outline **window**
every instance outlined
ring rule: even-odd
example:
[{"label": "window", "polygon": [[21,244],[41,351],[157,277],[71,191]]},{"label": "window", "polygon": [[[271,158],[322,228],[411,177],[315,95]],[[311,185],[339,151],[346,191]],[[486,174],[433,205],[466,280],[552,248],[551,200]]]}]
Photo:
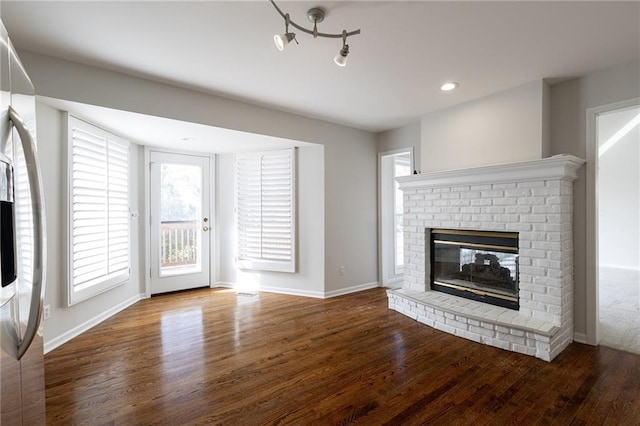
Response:
[{"label": "window", "polygon": [[69,225],[69,305],[74,304],[127,281],[130,276],[130,252],[129,248],[130,234],[129,211],[129,143],[121,138],[69,115],[68,121]]},{"label": "window", "polygon": [[236,154],[236,177],[237,264],[240,269],[262,270],[288,272],[295,272],[295,185],[294,166],[295,150],[290,149],[262,152]]}]

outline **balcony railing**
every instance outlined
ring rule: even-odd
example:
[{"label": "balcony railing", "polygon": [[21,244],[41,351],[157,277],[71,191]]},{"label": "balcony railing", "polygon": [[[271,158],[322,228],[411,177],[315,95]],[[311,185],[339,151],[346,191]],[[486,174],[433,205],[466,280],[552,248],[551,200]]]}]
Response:
[{"label": "balcony railing", "polygon": [[167,221],[161,223],[161,267],[172,267],[192,265],[196,264],[198,260],[198,253],[199,223],[196,221]]}]

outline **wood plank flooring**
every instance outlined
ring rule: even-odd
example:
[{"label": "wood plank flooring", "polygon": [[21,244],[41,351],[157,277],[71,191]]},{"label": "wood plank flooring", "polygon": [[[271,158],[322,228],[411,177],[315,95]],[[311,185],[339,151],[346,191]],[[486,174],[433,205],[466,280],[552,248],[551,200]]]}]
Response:
[{"label": "wood plank flooring", "polygon": [[278,424],[314,425],[523,424],[595,424],[640,425],[640,356],[602,347],[593,347],[574,343],[551,363],[479,344],[435,330],[387,309],[385,290],[377,289],[325,300],[264,293],[254,296],[240,296],[229,290],[204,289],[155,297],[141,301],[45,356],[47,419],[49,425],[103,424],[124,425],[180,425],[203,424],[245,425]]}]

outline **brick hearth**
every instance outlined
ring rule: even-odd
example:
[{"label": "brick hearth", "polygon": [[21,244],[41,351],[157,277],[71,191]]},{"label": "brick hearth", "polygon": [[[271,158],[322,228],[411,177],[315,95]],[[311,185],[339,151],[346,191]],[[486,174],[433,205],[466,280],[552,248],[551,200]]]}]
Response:
[{"label": "brick hearth", "polygon": [[[389,307],[437,329],[485,344],[534,356],[550,361],[573,341],[573,184],[583,160],[566,154],[534,161],[408,176],[397,179],[404,194],[404,279],[402,289],[388,291]],[[425,254],[431,228],[500,231],[515,231],[519,233],[519,312],[430,290],[429,260]]]}]

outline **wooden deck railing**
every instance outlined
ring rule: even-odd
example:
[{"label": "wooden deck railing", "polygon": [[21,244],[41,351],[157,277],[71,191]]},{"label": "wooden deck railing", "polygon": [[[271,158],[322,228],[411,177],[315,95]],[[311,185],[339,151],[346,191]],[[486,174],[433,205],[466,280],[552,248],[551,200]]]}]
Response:
[{"label": "wooden deck railing", "polygon": [[198,257],[198,241],[199,223],[196,221],[169,221],[161,223],[161,267],[183,266],[196,264]]}]

